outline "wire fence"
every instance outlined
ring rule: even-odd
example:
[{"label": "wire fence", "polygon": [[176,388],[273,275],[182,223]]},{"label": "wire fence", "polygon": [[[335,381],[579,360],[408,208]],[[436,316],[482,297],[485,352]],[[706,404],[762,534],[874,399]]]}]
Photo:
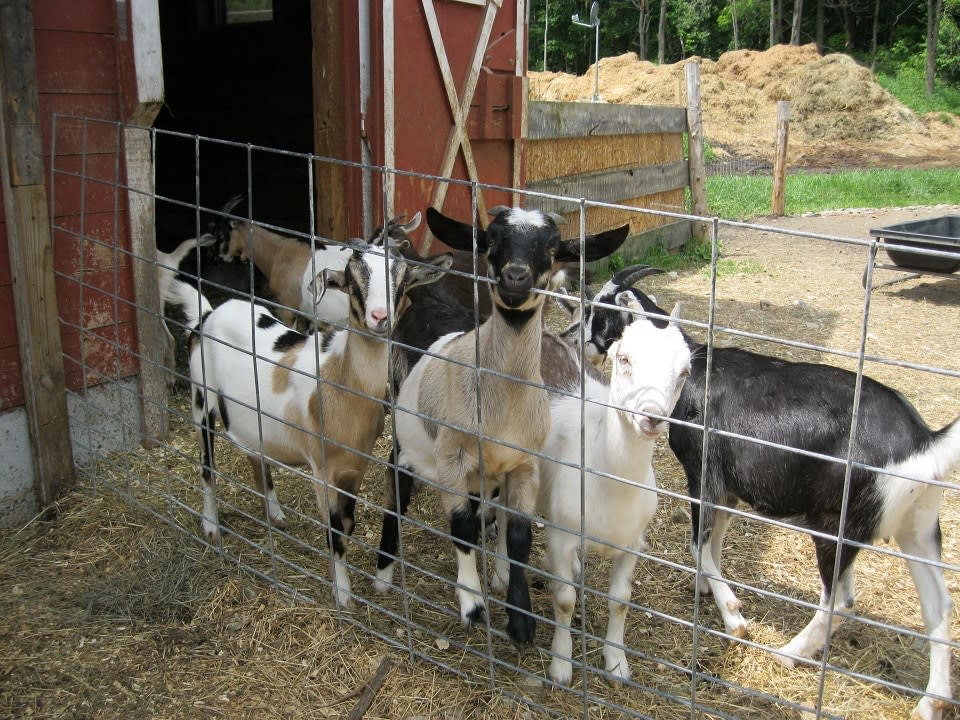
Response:
[{"label": "wire fence", "polygon": [[[280,463],[254,448],[235,448],[221,426],[214,435],[220,539],[204,537],[201,451],[192,407],[183,316],[170,307],[164,319],[177,341],[177,356],[165,364],[167,435],[145,436],[138,416],[147,402],[137,372],[156,361],[137,348],[135,315],[159,312],[157,304],[134,301],[133,266],[157,260],[137,253],[123,229],[126,193],[143,195],[158,220],[173,209],[192,220],[192,231],[172,241],[200,235],[217,222],[220,203],[207,201],[208,156],[238,153],[247,201],[227,219],[256,221],[291,236],[311,239],[314,170],[328,159],[151,130],[154,167],[164,167],[164,147],[176,142],[192,148],[194,162],[184,184],[152,191],[130,185],[117,160],[124,128],[85,119],[56,118],[55,145],[71,144],[71,154],[53,154],[52,201],[56,256],[74,259],[57,271],[65,351],[71,393],[84,414],[71,428],[79,471],[94,487],[115,492],[282,591],[326,609],[413,659],[437,665],[466,683],[484,685],[552,716],[608,717],[886,717],[903,716],[915,705],[957,707],[950,695],[952,632],[928,632],[903,558],[912,560],[929,615],[938,575],[955,591],[958,579],[956,475],[941,469],[934,479],[890,462],[883,466],[889,487],[899,471],[935,513],[942,488],[943,559],[917,556],[917,545],[873,544],[847,523],[865,467],[850,455],[828,459],[844,468],[849,499],[837,506],[839,528],[806,528],[796,516],[766,517],[747,506],[691,501],[683,471],[662,439],[654,455],[657,508],[642,544],[642,522],[632,544],[612,544],[607,533],[580,533],[580,572],[570,581],[545,565],[544,537],[551,523],[538,515],[528,571],[538,629],[534,648],[518,652],[504,628],[509,604],[496,589],[495,565],[507,561],[496,546],[506,529],[492,514],[507,501],[483,492],[475,499],[482,529],[476,549],[486,614],[464,629],[456,599],[465,586],[454,568],[450,527],[435,479],[423,477],[400,526],[394,583],[384,592],[375,591],[381,517],[390,511],[388,488],[399,481],[391,456],[393,430],[403,414],[387,399],[385,431],[364,459],[369,464],[360,490],[348,498],[356,507],[356,528],[331,529],[349,540],[345,563],[353,584],[350,598],[337,596],[330,524],[315,505],[316,479],[307,467]],[[653,276],[639,284],[667,308],[682,300],[682,325],[711,358],[716,349],[736,344],[786,360],[834,364],[855,372],[854,419],[866,373],[903,392],[935,429],[958,413],[960,371],[954,331],[960,287],[938,277],[938,301],[928,302],[914,284],[882,294],[872,289],[879,241],[712,220],[712,260],[697,273]],[[254,300],[265,294],[252,265],[225,264],[215,244],[179,267],[180,278],[197,284],[216,306],[229,296]],[[302,222],[279,223],[253,213],[270,178],[257,177],[257,157],[301,168]],[[713,559],[720,565],[719,543],[708,546],[709,562],[690,554],[690,524],[712,510],[736,520],[726,538],[722,576],[736,595],[721,612],[707,592]],[[547,640],[555,633],[552,592],[571,581],[578,598],[571,623],[572,682],[558,685],[548,668],[567,652]],[[832,583],[851,597],[823,597],[809,534],[822,554],[839,557],[857,547],[857,612],[840,563],[828,563]],[[622,642],[605,634],[609,615],[621,617],[609,580],[618,555],[635,558]],[[285,526],[264,519],[264,494],[251,483],[250,471],[262,462],[273,466]],[[808,625],[823,621],[812,658],[785,658],[776,652]],[[562,330],[570,319],[555,306],[559,293],[545,290],[548,330]],[[754,454],[779,448],[775,434],[756,428],[767,440],[740,436]],[[643,214],[653,211],[569,198],[587,214],[599,206]],[[750,624],[748,634],[723,622],[741,604]],[[268,388],[272,378],[255,375],[253,357],[242,383]],[[592,301],[575,283],[564,299],[589,307]],[[605,661],[610,648],[624,654],[630,673]],[[591,428],[579,426],[580,458],[587,456]],[[715,428],[705,435],[706,450],[730,435]],[[574,393],[584,418],[598,402]],[[391,170],[367,167],[387,189]],[[902,527],[880,526],[899,539],[910,536]],[[522,205],[535,208],[538,198],[519,192]],[[581,478],[605,471],[580,463]],[[794,401],[774,397],[788,416]],[[679,219],[704,220],[680,213],[655,213]],[[817,454],[798,447],[791,450],[813,460]],[[546,463],[540,448],[523,448]],[[743,237],[753,238],[751,262]],[[424,183],[450,180],[422,175]],[[583,497],[585,507],[602,499]]]}]

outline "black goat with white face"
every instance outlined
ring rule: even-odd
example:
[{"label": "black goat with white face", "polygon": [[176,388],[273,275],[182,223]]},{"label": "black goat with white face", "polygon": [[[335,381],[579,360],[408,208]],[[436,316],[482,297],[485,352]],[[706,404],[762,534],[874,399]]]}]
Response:
[{"label": "black goat with white face", "polygon": [[[691,372],[672,415],[669,444],[685,470],[692,507],[692,547],[730,635],[746,637],[747,624],[740,612],[740,603],[721,575],[722,541],[731,517],[725,510],[741,499],[761,514],[795,523],[812,531],[822,586],[821,607],[807,626],[778,652],[778,658],[789,666],[820,651],[843,617],[835,615],[831,626],[827,606],[849,612],[854,602],[852,569],[858,545],[893,536],[906,555],[918,591],[926,630],[932,639],[927,693],[915,708],[915,715],[926,720],[940,718],[944,698],[951,698],[949,633],[951,601],[939,563],[941,548],[939,519],[942,485],[960,461],[960,418],[934,432],[900,393],[866,376],[862,380],[856,429],[853,433],[856,374],[830,365],[788,361],[736,348],[713,348],[709,399],[705,399],[708,348],[686,337],[693,356]],[[601,358],[634,316],[628,310],[587,303],[582,317],[587,338],[584,354]],[[845,526],[841,528],[847,455],[852,433],[852,460]],[[711,430],[705,476],[701,477],[703,429],[705,417]],[[648,312],[667,314],[638,289],[630,288]],[[607,291],[615,287],[622,291],[626,275],[602,290],[593,301],[608,303]],[[580,328],[571,326],[567,334],[578,340]],[[844,537],[838,564],[838,533]],[[833,583],[835,562],[839,570],[837,585]]]}]

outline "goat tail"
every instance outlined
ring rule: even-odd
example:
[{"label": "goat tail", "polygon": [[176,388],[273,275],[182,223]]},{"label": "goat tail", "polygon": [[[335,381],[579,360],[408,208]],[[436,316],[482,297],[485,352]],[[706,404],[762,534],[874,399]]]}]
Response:
[{"label": "goat tail", "polygon": [[187,336],[197,329],[203,318],[213,309],[209,301],[197,287],[175,278],[171,283],[166,296],[163,301],[180,307],[186,316],[185,327]]},{"label": "goat tail", "polygon": [[946,481],[953,469],[960,465],[960,415],[950,423],[932,435],[931,442],[928,452],[936,467],[935,475],[938,479]]}]

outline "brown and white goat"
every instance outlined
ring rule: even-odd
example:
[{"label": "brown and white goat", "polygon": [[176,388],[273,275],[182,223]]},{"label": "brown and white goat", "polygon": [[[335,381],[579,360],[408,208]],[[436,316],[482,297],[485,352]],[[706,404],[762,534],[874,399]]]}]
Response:
[{"label": "brown and white goat", "polygon": [[372,448],[384,425],[384,398],[388,392],[388,334],[409,303],[405,293],[413,286],[436,281],[452,261],[449,255],[437,257],[431,265],[415,265],[384,255],[380,248],[352,252],[343,270],[325,269],[317,278],[318,298],[328,289],[341,290],[349,302],[349,328],[306,336],[285,326],[264,306],[234,299],[213,310],[195,290],[185,285],[183,305],[192,329],[190,363],[194,419],[202,447],[204,491],[203,530],[211,542],[220,538],[215,488],[214,427],[218,418],[227,437],[248,455],[257,488],[263,495],[269,520],[281,528],[287,521],[277,500],[270,472],[270,463],[309,466],[320,513],[329,515],[329,541],[335,553],[333,590],[341,606],[351,605],[351,584],[345,561],[345,539],[353,532],[355,502]]}]

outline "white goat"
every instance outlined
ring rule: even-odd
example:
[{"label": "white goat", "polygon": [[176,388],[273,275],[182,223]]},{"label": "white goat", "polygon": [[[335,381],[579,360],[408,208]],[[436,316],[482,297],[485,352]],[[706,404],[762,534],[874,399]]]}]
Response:
[{"label": "white goat", "polygon": [[342,291],[349,299],[349,329],[305,336],[283,325],[266,307],[233,299],[213,310],[191,287],[184,291],[183,306],[192,327],[190,365],[194,417],[203,453],[204,504],[203,530],[212,542],[220,537],[215,489],[214,424],[219,417],[227,437],[248,455],[258,492],[263,493],[268,519],[280,528],[287,522],[275,494],[268,462],[309,466],[321,515],[329,513],[329,541],[336,554],[333,589],[341,606],[351,605],[351,585],[345,562],[345,538],[353,532],[355,500],[375,441],[384,427],[384,399],[388,392],[388,334],[409,303],[405,293],[414,286],[436,281],[453,260],[449,254],[437,257],[430,265],[411,266],[403,260],[384,256],[382,248],[351,252],[343,271],[327,269],[317,276],[317,297],[322,298],[328,288]]},{"label": "white goat", "polygon": [[[550,676],[556,683],[569,684],[572,678],[571,627],[577,599],[576,587],[581,568],[581,540],[585,550],[610,557],[608,622],[603,654],[605,668],[616,681],[630,679],[630,669],[624,649],[624,629],[638,552],[646,548],[645,531],[657,507],[656,483],[652,463],[655,440],[666,431],[670,415],[690,370],[691,356],[682,333],[674,322],[660,329],[649,319],[641,316],[626,328],[621,339],[611,346],[612,369],[609,385],[587,372],[583,401],[579,396],[580,364],[570,355],[566,367],[543,368],[546,385],[566,388],[567,392],[551,394],[551,428],[543,453],[552,459],[540,459],[541,484],[536,508],[546,522],[546,566],[553,573],[552,586],[555,620]],[[503,538],[499,539],[495,578],[498,585],[506,580]],[[630,293],[621,293],[616,302],[638,313],[643,310]]]},{"label": "white goat", "polygon": [[[532,643],[535,629],[525,571],[532,541],[529,515],[534,509],[539,479],[538,463],[529,451],[542,449],[549,427],[549,398],[541,387],[540,354],[544,295],[537,292],[545,288],[559,263],[580,257],[580,239],[562,241],[553,217],[541,212],[499,207],[490,211],[496,216],[486,230],[452,220],[429,207],[426,217],[432,233],[453,249],[470,250],[476,237],[477,251],[486,255],[493,302],[493,314],[477,330],[443,337],[431,346],[430,354],[417,363],[400,388],[395,422],[400,448],[398,465],[426,477],[447,491],[442,496],[456,550],[461,618],[467,625],[482,619],[486,612],[475,555],[479,531],[476,511],[480,496],[502,485],[501,497],[512,513],[500,532],[505,532],[509,569],[507,606],[509,635],[516,644]],[[585,239],[585,259],[594,259],[614,251],[626,239],[625,227]],[[393,563],[378,569],[378,590],[390,586]],[[480,379],[472,365],[480,367]]]}]

